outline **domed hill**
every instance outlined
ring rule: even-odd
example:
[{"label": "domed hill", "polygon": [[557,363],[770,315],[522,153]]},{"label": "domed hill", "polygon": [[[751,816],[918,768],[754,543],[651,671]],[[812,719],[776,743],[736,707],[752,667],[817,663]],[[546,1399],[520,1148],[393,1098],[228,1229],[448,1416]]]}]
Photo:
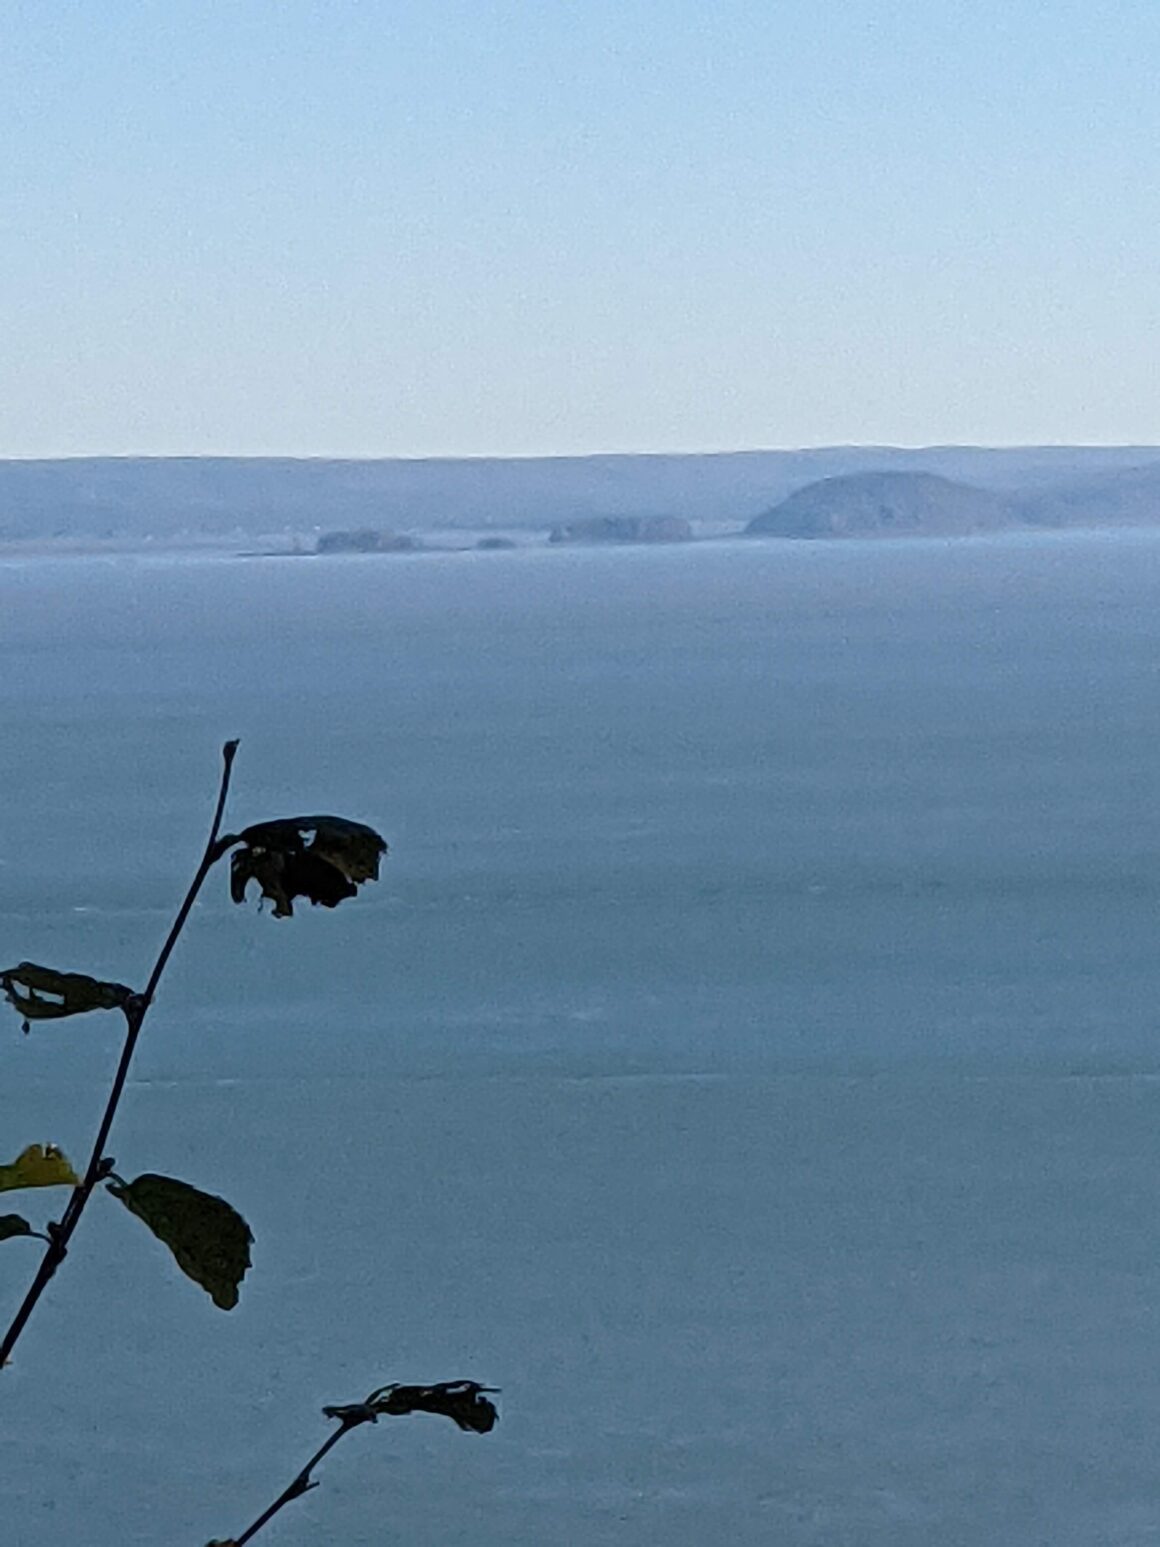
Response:
[{"label": "domed hill", "polygon": [[948,536],[993,531],[1019,524],[1018,511],[998,494],[931,474],[915,472],[866,472],[827,478],[798,489],[778,505],[756,517],[747,528],[747,534],[793,538],[818,538],[908,535]]}]

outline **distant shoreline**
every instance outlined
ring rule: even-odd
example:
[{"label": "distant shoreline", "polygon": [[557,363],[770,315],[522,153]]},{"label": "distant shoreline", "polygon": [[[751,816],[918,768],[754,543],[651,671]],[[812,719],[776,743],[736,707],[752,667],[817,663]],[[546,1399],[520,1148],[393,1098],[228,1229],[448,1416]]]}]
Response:
[{"label": "distant shoreline", "polygon": [[309,458],[73,458],[54,460],[0,460],[0,543],[6,552],[42,547],[93,552],[234,546],[249,551],[299,544],[311,549],[322,532],[373,527],[414,534],[425,542],[467,542],[492,533],[527,541],[572,523],[662,521],[690,524],[695,536],[743,527],[809,487],[840,478],[936,477],[1035,512],[1038,524],[1076,527],[1160,522],[1160,447],[900,447],[847,445],[796,450],[571,457],[365,460]]},{"label": "distant shoreline", "polygon": [[60,562],[126,559],[219,560],[311,560],[332,566],[355,563],[419,562],[423,560],[476,557],[482,562],[499,563],[514,555],[593,555],[610,552],[672,552],[731,546],[748,550],[839,550],[870,545],[877,549],[907,548],[917,544],[960,547],[1001,546],[1017,542],[1059,543],[1068,539],[1160,539],[1160,522],[1153,524],[1108,524],[1060,528],[1012,527],[973,533],[910,533],[895,535],[873,532],[831,537],[746,536],[744,529],[700,535],[680,543],[594,543],[551,545],[544,537],[516,542],[504,552],[490,554],[473,543],[436,542],[402,553],[326,554],[278,546],[243,548],[228,542],[126,542],[91,543],[47,540],[12,543],[0,542],[0,565],[42,560]]}]

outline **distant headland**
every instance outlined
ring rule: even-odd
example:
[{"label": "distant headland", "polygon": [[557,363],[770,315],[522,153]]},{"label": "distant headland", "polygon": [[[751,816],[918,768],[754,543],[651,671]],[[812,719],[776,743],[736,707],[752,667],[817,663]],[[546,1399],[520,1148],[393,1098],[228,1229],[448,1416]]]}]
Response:
[{"label": "distant headland", "polygon": [[420,551],[428,546],[497,547],[528,541],[560,544],[681,542],[728,533],[799,539],[903,535],[959,536],[1017,527],[1050,528],[1160,525],[1160,447],[835,447],[798,450],[509,459],[77,458],[48,461],[0,460],[0,546],[212,546],[308,553]]},{"label": "distant headland", "polygon": [[958,536],[991,532],[1026,523],[1017,498],[924,472],[864,472],[828,478],[806,485],[751,521],[746,528],[748,535],[814,539],[861,536]]}]

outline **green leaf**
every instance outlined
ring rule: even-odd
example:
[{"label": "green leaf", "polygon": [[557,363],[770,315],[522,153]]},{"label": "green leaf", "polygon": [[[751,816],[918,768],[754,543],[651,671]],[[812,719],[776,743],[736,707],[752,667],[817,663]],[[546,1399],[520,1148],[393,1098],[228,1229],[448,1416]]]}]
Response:
[{"label": "green leaf", "polygon": [[5,1214],[0,1216],[0,1241],[16,1237],[29,1236],[34,1234],[31,1226],[27,1220],[16,1214]]},{"label": "green leaf", "polygon": [[59,1149],[51,1145],[32,1144],[24,1149],[14,1162],[0,1166],[0,1191],[61,1185],[78,1186],[79,1179],[68,1160]]},{"label": "green leaf", "polygon": [[236,904],[244,901],[249,881],[256,880],[263,896],[272,901],[274,917],[292,917],[294,897],[303,896],[312,903],[331,907],[356,894],[359,884],[378,879],[381,860],[388,847],[378,832],[363,824],[328,815],[276,820],[251,826],[240,833],[240,845],[231,858],[231,894]]},{"label": "green leaf", "polygon": [[23,1017],[26,1032],[30,1020],[55,1019],[93,1011],[123,1008],[135,992],[124,984],[100,981],[80,973],[64,973],[29,962],[22,962],[15,967],[0,971],[0,985],[9,1001]]},{"label": "green leaf", "polygon": [[154,1174],[145,1174],[130,1183],[114,1182],[107,1188],[169,1248],[181,1270],[209,1293],[215,1304],[226,1311],[237,1306],[239,1285],[251,1263],[249,1248],[254,1239],[244,1219],[223,1199],[203,1192],[182,1181]]}]

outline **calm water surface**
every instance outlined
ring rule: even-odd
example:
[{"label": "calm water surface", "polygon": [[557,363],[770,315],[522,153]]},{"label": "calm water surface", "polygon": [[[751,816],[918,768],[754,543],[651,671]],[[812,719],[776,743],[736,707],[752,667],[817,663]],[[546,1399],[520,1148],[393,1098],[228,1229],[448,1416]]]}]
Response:
[{"label": "calm water surface", "polygon": [[[0,564],[0,952],[128,980],[143,976],[201,845],[222,739],[241,736],[231,823],[328,809],[379,825],[393,843],[383,882],[343,909],[282,921],[229,906],[223,877],[199,905],[149,1029],[113,1147],[122,1171],[169,1171],[235,1200],[259,1237],[239,1312],[218,1314],[129,1216],[96,1208],[0,1390],[19,1420],[5,1452],[4,1509],[20,1547],[54,1544],[200,1543],[243,1528],[322,1437],[321,1403],[351,1399],[385,1380],[474,1375],[504,1387],[502,1427],[485,1440],[421,1419],[353,1437],[281,1527],[278,1541],[493,1543],[763,1544],[1146,1543],[1160,1534],[1159,1385],[1160,1022],[1160,539],[1146,534],[950,543],[705,545],[693,549],[436,555],[390,560],[93,559]],[[36,1138],[83,1150],[115,1052],[114,1026],[97,1017],[21,1036],[14,1016],[0,1033],[0,1131],[6,1156]],[[0,1295],[18,1296],[32,1249],[4,1246]]]}]

